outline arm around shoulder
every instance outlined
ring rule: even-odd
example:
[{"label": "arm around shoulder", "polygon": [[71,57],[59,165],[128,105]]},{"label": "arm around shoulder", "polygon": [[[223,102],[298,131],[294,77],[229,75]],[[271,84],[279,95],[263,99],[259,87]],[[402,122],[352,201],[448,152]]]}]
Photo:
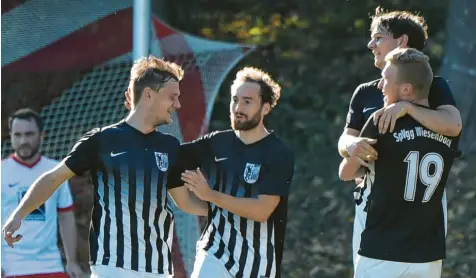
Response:
[{"label": "arm around shoulder", "polygon": [[411,116],[417,121],[427,128],[435,132],[446,136],[450,136],[454,137],[459,135],[462,129],[462,121],[461,116],[459,110],[455,106],[451,105],[444,105],[440,106],[435,110],[425,108],[414,105],[409,105],[407,113]]},{"label": "arm around shoulder", "polygon": [[430,89],[430,93],[428,99],[430,106],[437,109],[435,110],[431,110],[413,106],[409,109],[408,113],[420,123],[429,129],[442,135],[455,137],[459,135],[462,129],[462,122],[460,113],[456,106],[456,103],[451,89],[447,81],[443,77],[435,76]]},{"label": "arm around shoulder", "polygon": [[[449,105],[443,105],[439,107],[436,109],[443,112],[447,112],[445,113],[448,114],[442,117],[448,117],[448,125],[446,126],[446,130],[441,134],[454,137],[459,135],[461,133],[462,127],[462,121],[461,116],[459,111],[455,106]],[[442,127],[445,128],[445,126]]]}]

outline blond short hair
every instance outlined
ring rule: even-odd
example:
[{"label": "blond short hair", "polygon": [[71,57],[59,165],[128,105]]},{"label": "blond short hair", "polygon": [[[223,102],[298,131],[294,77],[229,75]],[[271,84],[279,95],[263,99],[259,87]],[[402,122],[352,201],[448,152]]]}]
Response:
[{"label": "blond short hair", "polygon": [[385,61],[397,67],[397,83],[407,83],[411,84],[416,96],[420,98],[427,98],[433,79],[433,72],[430,65],[428,56],[418,50],[411,48],[397,48],[387,54],[385,58]]},{"label": "blond short hair", "polygon": [[172,79],[178,82],[182,80],[184,73],[183,69],[177,64],[160,59],[152,55],[141,58],[135,61],[131,69],[129,87],[134,94],[134,101],[136,105],[139,100],[143,91],[147,87],[157,91],[161,89],[166,82]]},{"label": "blond short hair", "polygon": [[262,70],[257,68],[251,67],[245,67],[237,73],[234,81],[232,86],[232,90],[236,90],[236,87],[244,82],[248,82],[257,83],[260,87],[260,91],[261,95],[262,103],[269,103],[271,108],[274,108],[277,104],[280,97],[281,89],[280,85],[272,79],[270,75]]}]

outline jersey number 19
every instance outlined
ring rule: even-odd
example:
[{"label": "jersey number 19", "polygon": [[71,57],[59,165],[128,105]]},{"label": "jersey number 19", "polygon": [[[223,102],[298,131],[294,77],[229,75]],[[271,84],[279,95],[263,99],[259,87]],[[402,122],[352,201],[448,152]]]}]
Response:
[{"label": "jersey number 19", "polygon": [[[434,193],[442,177],[444,166],[444,162],[442,157],[440,154],[432,152],[425,154],[421,160],[419,160],[420,154],[418,151],[410,151],[404,160],[407,164],[407,172],[404,199],[407,201],[415,201],[415,196],[418,176],[420,179],[421,183],[427,186],[422,200],[423,204],[429,201]],[[430,168],[432,164],[434,170],[430,174]]]}]

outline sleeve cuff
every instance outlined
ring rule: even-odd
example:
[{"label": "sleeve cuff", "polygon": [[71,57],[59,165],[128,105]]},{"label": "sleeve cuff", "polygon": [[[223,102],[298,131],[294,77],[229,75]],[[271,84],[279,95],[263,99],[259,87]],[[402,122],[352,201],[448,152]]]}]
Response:
[{"label": "sleeve cuff", "polygon": [[272,196],[287,197],[289,196],[289,191],[274,191],[270,190],[270,191],[263,190],[258,193],[258,195],[268,195]]},{"label": "sleeve cuff", "polygon": [[355,129],[356,130],[361,131],[363,127],[363,125],[361,125],[353,123],[349,123],[345,125],[345,128]]},{"label": "sleeve cuff", "polygon": [[73,209],[73,205],[70,205],[70,206],[62,208],[58,207],[57,210],[59,212],[65,212],[72,211]]}]

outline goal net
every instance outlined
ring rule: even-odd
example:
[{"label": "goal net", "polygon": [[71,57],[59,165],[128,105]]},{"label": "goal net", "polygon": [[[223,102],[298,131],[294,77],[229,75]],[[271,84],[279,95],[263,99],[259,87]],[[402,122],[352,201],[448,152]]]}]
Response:
[{"label": "goal net", "polygon": [[[73,0],[56,1],[54,5],[44,6],[40,0],[29,0],[2,14],[2,71],[31,71],[31,64],[38,73],[55,70],[82,70],[84,74],[42,108],[41,113],[45,123],[46,135],[42,150],[45,156],[60,160],[67,154],[76,140],[87,131],[95,127],[109,125],[125,117],[128,113],[123,104],[132,62],[132,7],[132,1],[122,0],[97,1],[91,0],[78,2]],[[153,17],[151,24],[152,38],[150,44],[151,54],[179,64],[184,68],[185,76],[181,84],[181,101],[182,107],[174,116],[174,124],[160,127],[161,131],[173,134],[181,141],[189,141],[206,132],[216,95],[226,75],[253,47],[207,40],[188,35],[175,30]],[[198,218],[180,211],[171,203],[175,216],[175,241],[173,247],[175,277],[188,277],[192,271],[195,255],[195,245],[200,233]],[[12,152],[9,139],[2,141],[2,158]],[[42,16],[41,26],[34,20],[28,20],[33,15]],[[6,95],[15,93],[2,91],[2,104]],[[17,29],[16,33],[9,32],[9,24]],[[55,24],[55,22],[65,22],[65,24]],[[122,24],[120,29],[117,24]]]}]

